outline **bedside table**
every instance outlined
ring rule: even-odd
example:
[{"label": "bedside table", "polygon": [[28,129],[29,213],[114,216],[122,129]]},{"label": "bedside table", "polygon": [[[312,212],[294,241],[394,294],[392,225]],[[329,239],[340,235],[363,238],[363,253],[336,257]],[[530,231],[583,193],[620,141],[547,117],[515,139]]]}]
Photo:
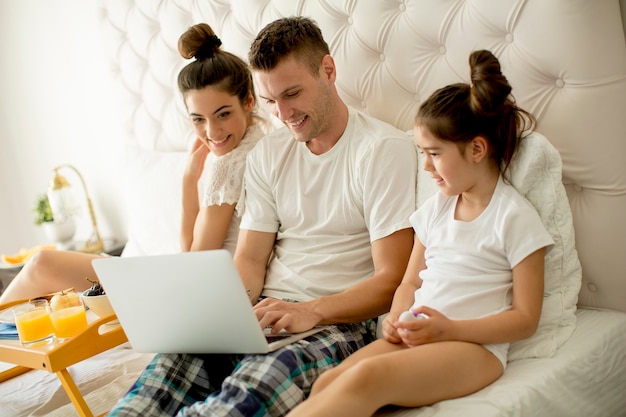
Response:
[{"label": "bedside table", "polygon": [[105,253],[111,256],[120,256],[126,244],[126,241],[122,241],[115,239],[104,239],[104,253]]},{"label": "bedside table", "polygon": [[[102,241],[103,241],[104,249],[103,253],[108,255],[115,256],[119,256],[125,247],[126,241],[121,241],[115,238],[103,238]],[[64,250],[83,252],[80,248],[86,247],[85,246],[86,241],[82,240],[73,241],[71,245],[71,249],[61,249]]]},{"label": "bedside table", "polygon": [[0,269],[0,295],[18,273],[22,267],[20,264],[19,266],[9,267],[4,267]]}]

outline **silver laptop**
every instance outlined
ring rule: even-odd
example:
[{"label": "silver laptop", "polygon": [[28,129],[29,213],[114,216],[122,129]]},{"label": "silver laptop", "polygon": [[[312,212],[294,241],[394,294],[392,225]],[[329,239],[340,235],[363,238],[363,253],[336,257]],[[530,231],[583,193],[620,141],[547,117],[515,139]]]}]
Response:
[{"label": "silver laptop", "polygon": [[323,328],[315,328],[307,332],[295,334],[281,333],[277,337],[268,335],[260,326],[240,277],[229,252],[225,250],[210,250],[167,255],[131,257],[111,257],[95,259],[92,264],[131,345],[137,352],[165,353],[266,353],[320,331]]}]

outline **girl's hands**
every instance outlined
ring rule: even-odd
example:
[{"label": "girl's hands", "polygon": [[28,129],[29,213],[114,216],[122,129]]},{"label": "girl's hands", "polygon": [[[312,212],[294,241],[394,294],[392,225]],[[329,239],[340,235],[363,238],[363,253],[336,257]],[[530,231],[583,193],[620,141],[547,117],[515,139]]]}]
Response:
[{"label": "girl's hands", "polygon": [[384,338],[387,342],[397,344],[402,343],[402,340],[394,323],[397,323],[399,318],[399,313],[391,311],[385,318],[382,323],[382,333]]},{"label": "girl's hands", "polygon": [[409,347],[413,347],[423,344],[447,340],[451,340],[453,321],[448,318],[436,310],[425,306],[422,306],[411,311],[424,314],[429,318],[400,322],[396,314],[395,320],[391,325],[395,330],[402,343]]},{"label": "girl's hands", "polygon": [[202,139],[198,138],[197,137],[190,152],[189,157],[186,168],[185,177],[194,179],[196,183],[200,178],[202,174],[204,167],[205,162],[207,157],[210,152],[210,149]]}]

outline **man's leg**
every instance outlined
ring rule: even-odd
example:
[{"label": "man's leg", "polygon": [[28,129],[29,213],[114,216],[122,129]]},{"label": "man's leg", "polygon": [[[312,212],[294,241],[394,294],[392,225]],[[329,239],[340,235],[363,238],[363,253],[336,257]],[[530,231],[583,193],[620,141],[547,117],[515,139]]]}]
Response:
[{"label": "man's leg", "polygon": [[360,324],[335,326],[272,353],[264,355],[248,355],[243,358],[232,374],[225,379],[220,390],[213,393],[206,400],[182,409],[178,416],[202,416],[257,417],[266,416],[277,417],[285,415],[308,395],[314,381],[322,372],[335,366],[352,353],[375,338],[375,322],[366,324]]},{"label": "man's leg", "polygon": [[[109,416],[171,416],[176,414],[183,406],[192,404],[198,401],[202,401],[220,386],[226,376],[234,370],[237,362],[244,355],[188,355],[162,354],[156,356],[125,395],[110,412]],[[212,370],[209,374],[208,369]]]}]

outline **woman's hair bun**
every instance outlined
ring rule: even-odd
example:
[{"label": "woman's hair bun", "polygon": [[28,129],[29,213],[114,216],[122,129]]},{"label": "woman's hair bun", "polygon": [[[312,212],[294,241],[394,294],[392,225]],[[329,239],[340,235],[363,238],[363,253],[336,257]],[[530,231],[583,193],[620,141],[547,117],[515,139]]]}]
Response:
[{"label": "woman's hair bun", "polygon": [[206,38],[204,43],[198,48],[194,56],[198,60],[200,60],[212,57],[216,53],[217,53],[219,49],[222,44],[221,40],[215,35]]},{"label": "woman's hair bun", "polygon": [[205,23],[201,23],[190,27],[187,31],[180,36],[178,43],[178,49],[181,56],[187,59],[196,58],[196,60],[201,60],[210,58],[219,52],[220,47],[222,43],[218,36],[213,31],[211,27]]}]

